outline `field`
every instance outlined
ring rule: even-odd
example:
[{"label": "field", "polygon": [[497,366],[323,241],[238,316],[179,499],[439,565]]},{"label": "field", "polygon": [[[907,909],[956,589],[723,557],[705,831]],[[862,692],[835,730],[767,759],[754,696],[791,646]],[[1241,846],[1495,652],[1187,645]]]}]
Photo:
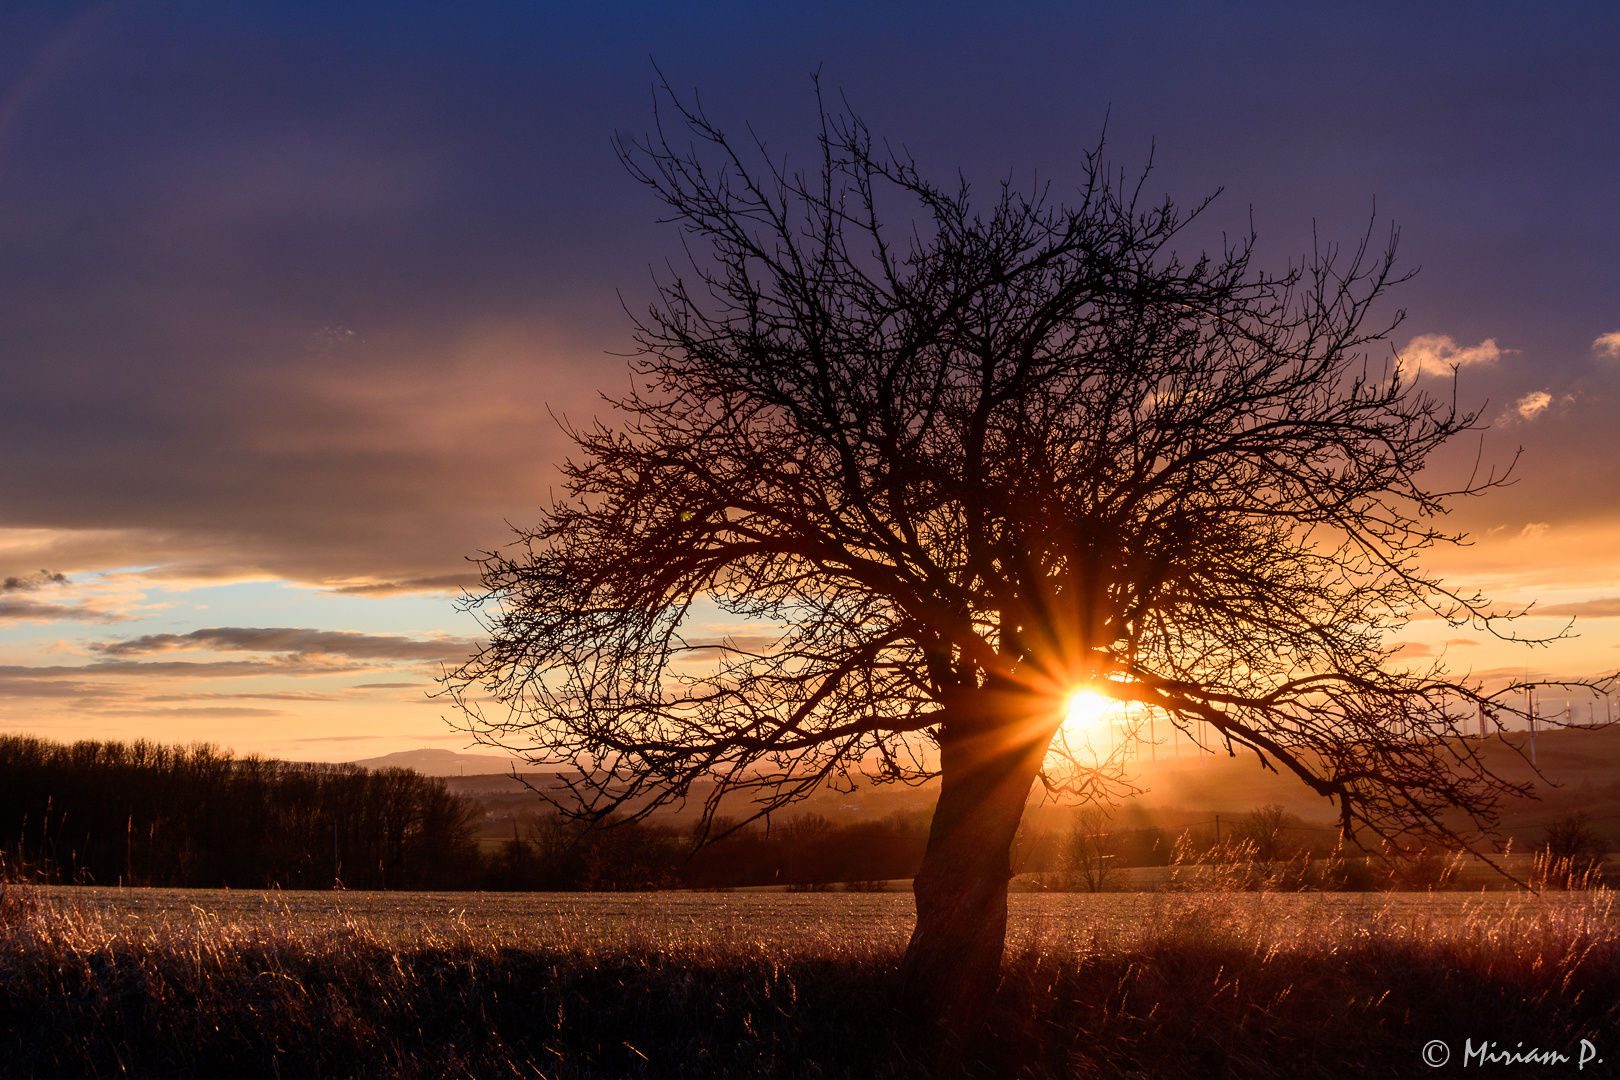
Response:
[{"label": "field", "polygon": [[[0,901],[0,1076],[420,1076],[424,1077],[931,1076],[941,1067],[937,1045],[896,1012],[892,986],[912,916],[908,894],[665,893],[651,894],[282,893],[8,887]],[[981,1076],[1307,1077],[1439,1075],[1463,1067],[1468,1046],[1565,1054],[1569,1059],[1484,1065],[1482,1076],[1620,1076],[1620,1030],[1620,919],[1608,891],[1580,894],[1015,894],[1004,983],[986,1027],[954,1069]],[[1434,1071],[1419,1056],[1433,1039],[1448,1043],[1450,1065]]]},{"label": "field", "polygon": [[[409,946],[429,934],[503,948],[799,947],[807,940],[834,940],[873,949],[904,948],[915,912],[909,890],[880,893],[790,893],[775,891],[615,893],[442,893],[140,889],[53,887],[32,892],[57,917],[125,937],[218,925],[267,935],[324,933],[343,926],[392,947]],[[1222,908],[1266,924],[1271,933],[1298,940],[1325,933],[1368,933],[1424,927],[1444,936],[1483,926],[1500,932],[1572,911],[1587,913],[1601,926],[1609,920],[1612,892],[1587,896],[1435,892],[1413,893],[1220,894]],[[1012,893],[1010,902],[1009,948],[1085,948],[1133,944],[1157,922],[1208,909],[1208,894],[1114,893]]]},{"label": "field", "polygon": [[[389,947],[408,947],[430,936],[501,948],[802,948],[806,941],[835,941],[872,950],[904,949],[914,914],[910,893],[789,893],[774,891],[622,893],[426,893],[132,889],[53,887],[33,891],[57,918],[126,938],[217,926],[266,936],[320,934],[344,927]],[[1526,894],[1426,893],[1225,894],[1222,908],[1266,924],[1271,933],[1298,939],[1327,932],[1352,934],[1425,927],[1444,935],[1472,926],[1509,927],[1534,922],[1545,914],[1579,910],[1606,920],[1608,898],[1532,897]],[[1015,893],[1010,896],[1009,948],[1080,949],[1133,944],[1156,923],[1207,907],[1207,899],[1151,893]]]}]

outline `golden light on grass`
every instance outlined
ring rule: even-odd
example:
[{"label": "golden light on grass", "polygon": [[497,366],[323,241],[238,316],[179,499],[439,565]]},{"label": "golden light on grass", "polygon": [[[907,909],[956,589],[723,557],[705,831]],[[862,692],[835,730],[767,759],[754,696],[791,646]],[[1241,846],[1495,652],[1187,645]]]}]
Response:
[{"label": "golden light on grass", "polygon": [[[0,882],[0,981],[7,1010],[0,1037],[0,1072],[16,1076],[332,1075],[578,1077],[782,1074],[781,1061],[811,1062],[829,1074],[926,1078],[928,1045],[893,1017],[892,988],[913,916],[909,894],[658,893],[480,894],[36,888]],[[1078,1075],[1208,1076],[1210,1061],[1250,1061],[1267,1075],[1409,1075],[1423,1045],[1443,1035],[1460,1058],[1462,1031],[1505,1047],[1559,1047],[1578,1065],[1582,1038],[1602,1048],[1620,992],[1620,919],[1611,890],[1524,894],[1253,892],[1252,866],[1205,862],[1169,892],[1012,894],[1008,902],[1013,931],[986,1044],[1002,1075],[1045,1075],[1052,1060],[1074,1063]],[[772,1041],[743,1037],[764,1027]]]}]

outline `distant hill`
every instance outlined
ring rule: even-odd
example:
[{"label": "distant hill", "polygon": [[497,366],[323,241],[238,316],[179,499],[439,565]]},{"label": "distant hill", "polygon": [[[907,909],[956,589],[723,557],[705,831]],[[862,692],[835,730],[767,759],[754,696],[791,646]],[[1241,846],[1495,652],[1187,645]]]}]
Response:
[{"label": "distant hill", "polygon": [[[1529,733],[1518,731],[1469,742],[1487,766],[1508,782],[1533,784],[1538,798],[1504,798],[1500,830],[1503,836],[1514,838],[1517,851],[1543,840],[1546,827],[1563,814],[1578,811],[1588,813],[1595,831],[1615,849],[1620,849],[1620,727],[1543,729],[1537,737],[1537,762],[1544,775],[1537,777],[1529,762]],[[1333,823],[1334,808],[1290,773],[1261,770],[1253,752],[1176,758],[1161,747],[1155,769],[1133,777],[1146,791],[1120,808],[1126,814],[1162,815],[1170,809],[1237,815],[1264,804],[1278,804],[1307,821]],[[1444,815],[1454,827],[1467,828],[1460,814]]]},{"label": "distant hill", "polygon": [[[1620,851],[1620,725],[1604,729],[1544,730],[1538,736],[1538,762],[1555,788],[1538,779],[1515,748],[1528,754],[1528,733],[1516,732],[1473,743],[1489,766],[1511,781],[1535,783],[1541,799],[1505,799],[1500,832],[1522,850],[1543,840],[1547,824],[1575,809],[1589,813],[1594,830],[1615,849]],[[1230,822],[1263,805],[1274,803],[1307,822],[1332,827],[1335,808],[1292,775],[1261,769],[1253,753],[1191,756],[1184,743],[1178,758],[1175,746],[1163,747],[1131,777],[1144,792],[1112,809],[1117,822],[1172,824],[1219,815]],[[509,828],[510,814],[540,808],[531,788],[510,776],[514,759],[437,750],[420,750],[359,761],[364,767],[401,766],[444,777],[453,792],[478,798],[503,815],[501,828]],[[850,791],[825,787],[782,813],[782,820],[809,813],[818,814],[839,825],[897,815],[931,815],[939,793],[938,780],[914,787],[901,784],[879,785],[858,781]],[[698,783],[684,806],[666,808],[655,815],[662,821],[684,827],[696,818],[710,789]],[[518,771],[531,783],[552,786],[544,771],[518,762]],[[1068,810],[1047,805],[1036,813],[1051,816],[1051,827],[1067,827]],[[721,813],[744,817],[753,809],[740,797],[727,801]],[[1031,795],[1032,809],[1042,803],[1038,792]],[[1454,825],[1465,824],[1453,813]]]},{"label": "distant hill", "polygon": [[442,749],[421,749],[393,753],[377,757],[355,760],[354,764],[370,769],[393,767],[408,768],[425,775],[447,777],[482,774],[508,774],[516,767],[524,772],[534,772],[534,767],[515,758],[504,756],[460,753]]}]

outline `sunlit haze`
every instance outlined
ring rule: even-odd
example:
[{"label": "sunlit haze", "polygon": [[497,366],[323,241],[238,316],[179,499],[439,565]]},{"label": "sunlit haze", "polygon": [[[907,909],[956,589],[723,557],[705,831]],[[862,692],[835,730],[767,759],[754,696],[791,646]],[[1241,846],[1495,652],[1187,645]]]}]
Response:
[{"label": "sunlit haze", "polygon": [[1091,725],[1102,721],[1115,704],[1112,700],[1094,691],[1082,690],[1073,694],[1068,702],[1067,721],[1070,725]]}]

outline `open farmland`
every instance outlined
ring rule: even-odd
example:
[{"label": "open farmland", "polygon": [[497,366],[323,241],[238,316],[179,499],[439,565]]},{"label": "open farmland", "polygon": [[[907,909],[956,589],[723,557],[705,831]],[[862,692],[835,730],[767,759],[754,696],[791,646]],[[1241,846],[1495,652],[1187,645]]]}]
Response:
[{"label": "open farmland", "polygon": [[[894,1009],[895,977],[913,914],[908,894],[771,893],[533,894],[275,892],[8,888],[0,899],[0,1076],[172,1075],[441,1077],[932,1076],[940,1063],[937,1043]],[[1427,1075],[1420,1051],[1435,1038],[1448,1042],[1457,1068],[1467,1039],[1569,1053],[1566,1067],[1499,1069],[1489,1076],[1553,1076],[1575,1071],[1583,1038],[1610,1062],[1620,1062],[1620,927],[1612,892],[1576,894],[1014,894],[1005,976],[985,1031],[959,1065],[976,1076],[1326,1077]],[[1620,1075],[1594,1058],[1580,1076]]]},{"label": "open farmland", "polygon": [[[119,934],[156,933],[191,926],[226,925],[268,932],[317,933],[343,928],[395,946],[413,944],[425,935],[516,948],[599,947],[758,947],[796,949],[811,941],[833,940],[877,948],[904,948],[915,910],[909,891],[878,893],[788,893],[776,891],[626,893],[442,893],[130,889],[57,887],[37,890],[49,909]],[[1326,934],[1367,932],[1498,933],[1577,910],[1604,926],[1616,919],[1610,891],[1583,897],[1560,894],[1435,892],[1427,893],[1222,893],[1224,908],[1266,926],[1269,936],[1298,941]],[[1207,910],[1209,898],[1198,894],[1014,892],[1010,895],[1009,949],[1029,946],[1072,948],[1127,947],[1189,911]]]}]

